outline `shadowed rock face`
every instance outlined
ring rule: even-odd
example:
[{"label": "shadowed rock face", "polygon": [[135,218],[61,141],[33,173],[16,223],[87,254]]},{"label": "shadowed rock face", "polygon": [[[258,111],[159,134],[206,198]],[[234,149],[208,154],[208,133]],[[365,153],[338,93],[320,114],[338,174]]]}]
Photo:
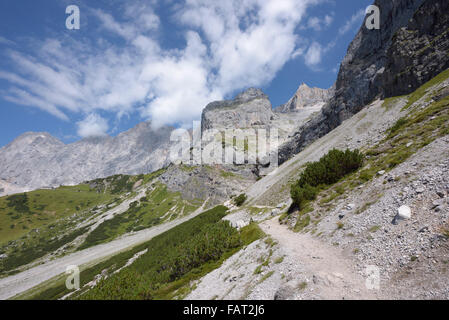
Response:
[{"label": "shadowed rock face", "polygon": [[394,36],[395,38],[387,53],[387,61],[385,71],[379,79],[385,97],[404,95],[417,88],[422,84],[432,79],[434,75],[448,68],[449,68],[449,60],[448,56],[449,48],[449,1],[439,0],[441,1],[426,1],[418,10],[406,28],[399,29]]},{"label": "shadowed rock face", "polygon": [[170,132],[174,129],[170,127],[164,127],[154,131],[149,122],[143,122],[130,130],[120,134],[116,137],[104,137],[90,138],[66,145],[47,133],[25,133],[6,146],[0,149],[0,179],[12,184],[29,190],[49,186],[58,186],[62,184],[77,184],[84,181],[100,177],[105,177],[120,173],[125,174],[134,174],[147,173],[158,169],[168,164]]},{"label": "shadowed rock face", "polygon": [[335,95],[324,107],[321,113],[305,125],[299,127],[293,139],[283,145],[279,151],[280,163],[284,162],[302,150],[309,144],[329,132],[377,98],[383,98],[411,93],[421,85],[449,67],[448,63],[449,58],[447,54],[448,38],[447,32],[448,24],[448,5],[447,0],[376,0],[375,4],[381,9],[381,30],[368,30],[364,23],[355,38],[350,45],[347,53],[341,65],[336,84]]}]

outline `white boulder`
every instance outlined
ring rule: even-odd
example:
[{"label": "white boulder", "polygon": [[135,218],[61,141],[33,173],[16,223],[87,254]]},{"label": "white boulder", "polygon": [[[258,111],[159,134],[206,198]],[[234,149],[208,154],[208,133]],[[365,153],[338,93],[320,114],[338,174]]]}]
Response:
[{"label": "white boulder", "polygon": [[398,211],[397,218],[404,220],[409,220],[411,217],[411,208],[405,205],[404,205],[399,208],[398,207]]}]

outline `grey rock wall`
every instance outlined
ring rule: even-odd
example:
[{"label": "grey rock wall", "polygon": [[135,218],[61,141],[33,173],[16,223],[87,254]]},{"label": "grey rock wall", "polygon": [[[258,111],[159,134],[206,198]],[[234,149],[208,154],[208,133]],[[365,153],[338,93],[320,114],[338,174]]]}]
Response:
[{"label": "grey rock wall", "polygon": [[323,108],[320,114],[316,116],[306,124],[298,127],[292,139],[284,144],[279,151],[279,162],[283,163],[303,149],[312,142],[328,133],[377,98],[383,98],[411,93],[424,83],[448,68],[449,57],[447,49],[448,43],[447,29],[448,17],[448,0],[376,0],[374,4],[380,8],[381,14],[381,30],[368,30],[364,23],[349,47],[340,69],[335,87],[335,95]]}]

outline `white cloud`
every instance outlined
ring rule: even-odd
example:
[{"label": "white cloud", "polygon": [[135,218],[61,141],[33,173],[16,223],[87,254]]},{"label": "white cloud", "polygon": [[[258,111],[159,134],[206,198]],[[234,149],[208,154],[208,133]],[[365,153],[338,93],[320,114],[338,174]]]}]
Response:
[{"label": "white cloud", "polygon": [[324,23],[326,26],[330,26],[332,23],[334,19],[333,16],[327,15],[326,15],[324,19]]},{"label": "white cloud", "polygon": [[312,68],[317,66],[321,62],[324,49],[319,43],[315,42],[313,42],[304,55],[305,63],[307,66]]},{"label": "white cloud", "polygon": [[[313,71],[323,71],[319,66],[322,61],[324,55],[336,45],[340,37],[341,37],[351,30],[359,26],[365,15],[365,10],[359,10],[339,29],[336,38],[327,44],[323,45],[315,41],[310,44],[308,48],[300,47],[293,53],[293,58],[300,56],[302,56],[306,65]],[[333,22],[333,13],[321,19],[316,17],[312,17],[308,19],[307,27],[318,31],[323,29],[323,26],[330,26]],[[333,67],[332,72],[336,73],[339,70]]]},{"label": "white cloud", "polygon": [[321,30],[321,19],[320,19],[317,17],[312,17],[308,20],[307,27],[313,29],[317,31]]},{"label": "white cloud", "polygon": [[[225,1],[186,0],[185,5],[175,6],[173,19],[184,29],[185,47],[167,50],[162,47],[159,37],[162,26],[160,19],[149,6],[140,2],[124,5],[120,18],[98,9],[89,10],[91,17],[99,21],[101,28],[97,39],[92,40],[63,37],[59,39],[48,39],[34,48],[33,57],[11,49],[7,54],[16,67],[15,72],[0,72],[0,78],[7,80],[13,87],[2,96],[10,101],[40,108],[62,119],[68,120],[68,114],[89,114],[87,118],[78,124],[80,136],[105,133],[109,127],[97,113],[114,114],[119,117],[138,111],[143,118],[151,118],[155,127],[166,124],[187,125],[199,117],[206,104],[251,86],[267,85],[290,59],[304,54],[306,46],[295,30],[304,17],[307,8],[321,2],[321,0],[234,0]],[[321,47],[315,43],[306,52],[306,63],[313,66],[321,61]],[[102,35],[101,30],[109,37],[118,37],[125,41],[125,45],[112,42]],[[332,16],[323,18],[323,23],[332,24]]]},{"label": "white cloud", "polygon": [[305,49],[306,48],[302,47],[297,49],[292,53],[292,59],[294,59],[298,57],[303,55],[305,51]]},{"label": "white cloud", "polygon": [[78,129],[77,132],[79,136],[83,138],[92,137],[99,137],[107,135],[107,132],[109,128],[107,121],[103,118],[97,114],[93,113],[87,116],[84,120],[77,122]]},{"label": "white cloud", "polygon": [[160,25],[160,19],[149,5],[141,2],[134,2],[124,7],[122,18],[122,21],[118,21],[110,14],[98,9],[91,9],[90,12],[100,20],[102,28],[110,32],[117,34],[127,40],[131,40],[135,38],[140,34],[145,32],[157,30]]},{"label": "white cloud", "polygon": [[365,10],[363,9],[361,10],[360,10],[351,17],[339,30],[339,35],[343,35],[352,30],[355,28],[359,28],[359,27],[365,16]]},{"label": "white cloud", "polygon": [[101,22],[103,28],[109,31],[117,34],[126,39],[130,39],[135,36],[137,31],[135,30],[134,26],[126,24],[121,24],[114,19],[112,15],[106,13],[99,9],[93,10],[92,11],[97,17]]},{"label": "white cloud", "polygon": [[222,93],[226,94],[240,88],[251,86],[261,86],[271,81],[276,74],[292,56],[296,49],[298,37],[295,33],[295,29],[305,14],[306,8],[317,1],[275,0],[218,1],[214,2],[203,0],[189,0],[185,9],[179,13],[180,19],[189,26],[198,28],[204,33],[211,52],[211,63],[217,71],[213,83]]},{"label": "white cloud", "polygon": [[326,16],[322,18],[316,17],[312,17],[308,19],[307,23],[305,28],[312,29],[316,31],[320,31],[330,26],[334,20],[333,15],[326,15]]}]

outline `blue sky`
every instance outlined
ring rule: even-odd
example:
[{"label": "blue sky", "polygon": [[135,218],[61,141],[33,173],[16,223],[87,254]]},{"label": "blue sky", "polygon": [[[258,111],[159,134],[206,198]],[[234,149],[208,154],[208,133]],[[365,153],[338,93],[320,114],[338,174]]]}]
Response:
[{"label": "blue sky", "polygon": [[[152,119],[155,128],[165,124],[188,127],[192,120],[198,120],[202,110],[208,102],[225,98],[229,99],[248,87],[260,87],[268,94],[274,107],[286,102],[302,82],[327,89],[334,83],[340,62],[363,20],[364,10],[373,0],[187,0],[183,1],[139,0],[132,1],[104,0],[88,1],[66,0],[1,0],[0,5],[0,147],[27,131],[47,131],[67,144],[87,136],[115,135],[134,126],[139,122]],[[80,30],[67,30],[66,25],[66,7],[73,4],[79,6],[81,22]]]}]

